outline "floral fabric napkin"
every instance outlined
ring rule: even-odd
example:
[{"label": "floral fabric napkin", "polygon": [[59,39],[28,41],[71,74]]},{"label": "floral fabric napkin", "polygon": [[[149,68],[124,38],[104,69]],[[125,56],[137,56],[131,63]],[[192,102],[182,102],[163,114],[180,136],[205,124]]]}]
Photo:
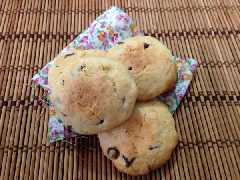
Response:
[{"label": "floral fabric napkin", "polygon": [[[68,53],[68,48],[95,49],[106,50],[114,46],[118,42],[126,39],[133,36],[142,34],[135,25],[130,17],[124,12],[120,9],[116,7],[112,7],[112,8],[106,11],[101,15],[83,32],[66,47],[59,53]],[[178,69],[177,76],[177,80],[176,87],[171,91],[165,94],[158,97],[158,99],[166,103],[169,107],[169,109],[172,113],[176,110],[185,94],[190,83],[192,79],[192,73],[196,70],[197,66],[197,61],[191,58],[187,59],[183,59],[175,57],[175,59]],[[64,122],[55,115],[54,109],[49,103],[50,111],[50,116],[48,126],[48,139],[49,143],[58,141],[66,138],[78,136],[72,132],[68,128],[64,127]],[[46,90],[50,91],[48,84],[48,71],[51,66],[54,62],[54,59],[44,66],[32,79],[35,84],[40,86]]]}]

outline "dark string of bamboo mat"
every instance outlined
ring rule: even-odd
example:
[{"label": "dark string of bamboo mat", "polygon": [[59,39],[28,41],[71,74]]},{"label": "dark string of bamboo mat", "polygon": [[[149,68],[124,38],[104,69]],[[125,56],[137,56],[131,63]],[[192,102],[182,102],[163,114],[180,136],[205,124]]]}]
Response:
[{"label": "dark string of bamboo mat", "polygon": [[[214,28],[229,29],[238,29],[239,19],[239,3],[235,4],[235,5],[220,3],[203,2],[196,2],[193,4],[186,0],[181,3],[172,3],[166,2],[158,3],[154,1],[138,1],[139,3],[132,1],[113,2],[108,1],[108,7],[114,4],[119,4],[136,20],[144,32],[160,32],[166,29],[174,31],[209,28],[216,29]],[[3,6],[5,11],[11,11],[8,13],[3,13],[2,19],[6,21],[8,16],[11,18],[19,17],[19,20],[17,24],[11,24],[10,20],[7,25],[12,26],[11,31],[16,32],[39,31],[52,31],[57,32],[57,30],[68,30],[68,33],[73,32],[77,33],[82,31],[90,22],[98,16],[101,12],[95,11],[99,8],[103,10],[107,7],[101,6],[97,7],[96,1],[90,1],[95,7],[94,9],[90,7],[88,3],[66,3],[66,6],[61,0],[57,3],[54,1],[34,3],[30,2],[21,1],[9,7],[9,3],[5,5],[8,7]],[[36,9],[41,10],[32,13],[28,11],[25,12],[24,9]],[[50,12],[52,11],[58,12],[59,9],[66,13],[55,14]],[[40,23],[44,28],[39,28],[33,26]],[[36,16],[35,20],[28,23],[32,16]],[[15,13],[9,13],[15,9],[21,9]],[[75,10],[80,10],[78,9],[85,11],[80,13],[75,13]],[[1,29],[5,32],[6,23]],[[173,11],[164,11],[164,9],[170,9]],[[216,15],[221,13],[221,18]],[[130,9],[132,7],[139,7],[139,9],[134,8]],[[175,11],[175,6],[179,10]],[[171,19],[171,22],[170,22],[166,19]],[[179,18],[179,22],[175,20]],[[146,23],[142,23],[143,19]],[[160,20],[159,16],[163,17]],[[192,11],[185,11],[184,9]],[[187,7],[182,9],[181,7]],[[51,11],[47,10],[51,8]],[[143,9],[149,9],[146,11]],[[199,8],[202,11],[198,11]],[[155,25],[159,23],[159,26]],[[192,25],[189,24],[191,21]]]},{"label": "dark string of bamboo mat", "polygon": [[[129,6],[123,7],[124,6],[120,7],[125,11],[154,11],[158,12],[167,11],[175,11],[173,12],[179,11],[190,10],[188,11],[195,10],[210,10],[229,9],[238,9],[240,5],[239,4],[239,3],[235,5],[221,5],[223,4],[215,5],[201,5],[197,6],[195,5],[191,5],[185,4],[181,6],[177,6],[157,7],[143,7],[135,6],[127,7]],[[5,13],[10,14],[19,12],[21,13],[25,13],[25,11],[28,13],[46,12],[49,13],[73,13],[71,12],[78,13],[102,13],[106,10],[104,9],[71,9],[53,9],[49,7],[45,8],[46,9],[38,8],[28,8],[26,7],[20,8],[16,7],[18,8],[6,9],[0,9],[0,13]],[[116,4],[111,4],[114,5]]]},{"label": "dark string of bamboo mat", "polygon": [[[230,148],[230,147],[234,146],[239,147],[240,145],[240,141],[237,139],[235,139],[231,141],[229,140],[220,140],[212,141],[208,140],[205,142],[200,142],[202,141],[196,142],[187,142],[179,141],[178,148],[182,148],[186,147],[190,148],[194,148],[194,146],[197,146],[199,148],[203,148],[203,146],[213,147],[215,145],[219,148],[223,148],[224,144],[225,145]],[[63,141],[66,146],[66,148],[70,148],[70,150],[74,150],[74,148],[85,149],[92,151],[96,151],[97,146],[96,146],[93,144],[88,144],[88,146],[84,146],[85,141],[88,141],[93,138],[98,138],[96,137],[91,137],[85,138],[87,137],[78,136],[80,137],[76,137],[69,139],[63,140]],[[62,148],[57,144],[57,145],[53,145],[57,143],[55,143],[49,144],[51,145],[42,144],[38,146],[35,145],[31,146],[18,146],[12,145],[2,146],[1,145],[0,150],[6,150],[3,152],[7,152],[9,150],[15,152],[19,150],[24,151],[32,151],[34,152],[38,150],[42,151],[46,151],[47,148],[51,148],[51,146],[57,146],[54,148]],[[71,144],[71,140],[77,140],[72,143]],[[80,142],[79,140],[80,138]]]},{"label": "dark string of bamboo mat", "polygon": [[[212,146],[207,145],[208,148],[216,147],[215,146],[214,142]],[[221,146],[230,148],[228,145],[223,143],[223,145]],[[236,147],[234,146],[238,147],[238,146],[234,144],[232,148]],[[217,146],[217,148],[220,148],[218,149],[223,148],[218,146]],[[204,144],[200,147],[204,147],[205,144]],[[180,140],[180,145],[179,145],[181,148],[181,142]],[[189,147],[190,149],[195,147],[193,146],[194,147]],[[189,144],[192,144],[188,142],[186,142]],[[22,151],[20,148],[19,151]],[[178,115],[178,117],[179,117],[179,116]],[[209,143],[209,142],[208,141],[208,143]],[[211,142],[210,141],[210,143],[211,143]],[[194,144],[194,143],[193,142],[193,144]],[[225,146],[225,145],[226,145],[227,146]],[[199,149],[199,148],[198,147],[198,149]],[[11,150],[10,149],[10,151],[11,151]]]},{"label": "dark string of bamboo mat", "polygon": [[[176,42],[176,45],[181,46],[183,43],[184,48],[189,47],[193,48],[197,48],[198,52],[197,53],[200,66],[199,70],[203,70],[206,72],[201,75],[194,77],[201,78],[205,78],[202,76],[211,76],[207,74],[218,73],[221,69],[225,70],[221,71],[232,78],[227,80],[232,81],[233,86],[236,86],[234,91],[237,92],[239,88],[238,85],[239,80],[237,78],[239,67],[239,62],[238,39],[234,38],[218,37],[216,36],[212,37],[190,38],[179,38],[159,37],[165,44],[169,41]],[[2,61],[1,69],[3,70],[5,66],[6,67],[20,66],[25,67],[31,66],[29,62],[25,65],[17,65],[14,60],[18,60],[19,53],[23,54],[32,61],[36,59],[39,54],[29,53],[28,55],[26,51],[36,45],[40,48],[45,44],[49,44],[53,45],[61,41],[67,42],[62,39],[49,41],[47,38],[43,41],[38,39],[34,42],[32,39],[28,40],[22,40],[14,39],[16,40],[1,41],[3,56],[1,57]],[[176,55],[184,57],[194,57],[189,49],[188,51],[189,55],[184,54],[180,54],[181,50],[176,50]],[[16,45],[21,43],[28,45],[28,49],[23,48],[18,50]],[[14,47],[16,51],[17,50],[18,56],[13,56],[11,52]],[[217,83],[213,80],[208,78],[208,84],[212,84]],[[4,72],[7,72],[5,75],[6,77],[9,71],[16,71],[6,68]],[[206,46],[210,46],[211,52],[205,51]],[[45,62],[54,57],[59,51],[55,53],[50,57]],[[34,65],[31,67],[42,67],[44,63],[38,65]],[[205,58],[204,54],[208,54],[206,53],[211,53],[209,57]],[[178,48],[177,46],[169,44],[169,47]],[[226,52],[228,55],[227,59],[225,53],[224,48],[227,48]],[[223,86],[220,88],[225,88],[225,91],[231,90]],[[13,65],[11,65],[9,59],[13,60]],[[35,74],[38,69],[33,69]],[[7,82],[7,77],[4,78]],[[1,73],[3,79],[3,72]],[[34,57],[28,57],[32,55]],[[201,81],[197,83],[203,83]],[[204,43],[207,41],[209,43]],[[216,88],[213,89],[217,90]]]},{"label": "dark string of bamboo mat", "polygon": [[[149,34],[150,33],[144,33],[144,35],[149,36],[161,37],[166,38],[166,37],[173,38],[182,38],[180,37],[187,38],[194,38],[192,39],[199,37],[213,37],[218,36],[222,37],[223,36],[228,38],[231,37],[238,37],[240,33],[240,31],[236,30],[219,30],[219,29],[212,31],[214,30],[208,29],[201,29],[203,30],[189,31],[184,31],[180,32],[176,31],[172,32],[165,32]],[[10,40],[19,39],[19,40],[28,39],[26,40],[32,39],[36,40],[37,39],[41,39],[43,42],[46,38],[50,40],[63,38],[64,39],[72,39],[76,38],[79,33],[77,34],[64,33],[62,34],[59,33],[55,34],[52,33],[48,34],[44,33],[40,34],[36,33],[28,33],[26,34],[22,33],[16,34],[18,33],[10,33],[6,32],[5,34],[0,34],[0,40],[5,40],[12,39]]]},{"label": "dark string of bamboo mat", "polygon": [[[100,1],[90,0],[47,0],[43,1],[25,0],[14,1],[2,0],[0,4],[0,165],[0,179],[95,179],[146,179],[150,180],[161,179],[240,179],[240,108],[239,104],[240,90],[240,47],[239,43],[240,21],[240,4],[238,0],[213,0],[209,1],[203,0],[198,1],[190,0],[160,0],[104,0]],[[123,8],[136,22],[145,35],[150,35],[156,37],[173,50],[174,55],[185,57],[193,57],[198,60],[199,65],[187,95],[174,116],[179,137],[179,144],[168,163],[161,168],[145,176],[133,178],[118,172],[102,154],[96,136],[81,136],[49,145],[47,141],[47,134],[48,110],[41,100],[47,94],[40,88],[33,88],[31,81],[33,75],[91,23],[95,18],[112,5],[116,5]]]},{"label": "dark string of bamboo mat", "polygon": [[[217,68],[215,67],[222,68],[224,66],[228,67],[232,66],[234,67],[238,67],[240,63],[240,62],[233,61],[229,62],[230,61],[226,61],[222,62],[202,62],[197,65],[204,67],[202,68],[209,68],[207,67],[213,68]],[[2,65],[0,68],[0,72],[3,71],[21,71],[28,70],[37,71],[41,69],[43,67],[37,66],[39,65],[35,66],[25,65],[26,66],[19,65],[15,66],[17,65],[10,66],[12,65],[6,66],[7,65]],[[26,86],[28,86],[31,84],[26,84]]]},{"label": "dark string of bamboo mat", "polygon": [[[211,106],[215,106],[214,102],[217,102],[219,106],[222,106],[224,101],[228,106],[237,105],[239,105],[240,100],[240,96],[231,96],[227,95],[223,96],[218,95],[214,96],[208,94],[208,96],[187,96],[186,98],[188,102],[188,103],[192,102],[194,106],[195,105],[199,102],[200,102],[202,106],[206,106],[206,102],[209,102]],[[44,106],[44,104],[47,108],[47,104],[44,100],[44,97],[33,97],[33,99],[31,99],[28,97],[27,96],[24,100],[18,99],[12,100],[13,97],[9,97],[8,100],[1,100],[0,98],[0,109],[3,109],[1,108],[6,107],[8,111],[9,110],[14,107],[14,108],[19,109],[21,105],[24,109],[30,108],[28,107],[31,106],[35,109],[39,106]]]}]

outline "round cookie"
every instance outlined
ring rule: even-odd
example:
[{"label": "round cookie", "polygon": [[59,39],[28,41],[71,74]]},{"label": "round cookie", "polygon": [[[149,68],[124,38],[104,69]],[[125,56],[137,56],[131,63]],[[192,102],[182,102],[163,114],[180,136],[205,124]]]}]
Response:
[{"label": "round cookie", "polygon": [[137,103],[134,111],[130,118],[125,122],[119,126],[113,129],[103,132],[98,135],[101,147],[105,156],[112,160],[113,163],[117,169],[125,173],[132,175],[142,175],[163,165],[170,157],[172,152],[177,144],[178,139],[176,129],[175,131],[174,121],[171,114],[168,109],[163,103],[154,100],[144,103]]},{"label": "round cookie", "polygon": [[145,101],[153,98],[159,95],[168,91],[175,86],[177,72],[176,65],[173,61],[173,57],[169,49],[165,46],[158,40],[150,36],[136,36],[119,43],[108,51],[108,56],[123,63],[133,75],[136,81],[139,92],[137,99],[140,101]]},{"label": "round cookie", "polygon": [[82,134],[95,134],[99,132],[113,128],[124,122],[132,113],[135,103],[137,95],[137,88],[134,79],[124,66],[120,63],[107,58],[95,57],[86,56],[82,57],[75,53],[71,53],[73,54],[66,56],[64,60],[57,62],[61,62],[61,64],[57,63],[49,70],[49,85],[51,90],[50,99],[56,109],[57,115],[64,119],[64,124],[67,126],[71,126],[73,131]]}]

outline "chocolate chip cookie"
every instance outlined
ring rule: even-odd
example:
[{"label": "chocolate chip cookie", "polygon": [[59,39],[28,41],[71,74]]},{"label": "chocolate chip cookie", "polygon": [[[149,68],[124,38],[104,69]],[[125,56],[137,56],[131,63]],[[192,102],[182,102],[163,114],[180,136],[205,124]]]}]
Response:
[{"label": "chocolate chip cookie", "polygon": [[157,39],[149,36],[137,36],[125,40],[112,48],[107,52],[108,56],[124,64],[133,75],[135,79],[138,89],[139,90],[137,99],[141,101],[149,100],[159,95],[168,91],[175,86],[176,81],[177,71],[176,65],[173,61],[173,57],[170,50]]},{"label": "chocolate chip cookie", "polygon": [[82,134],[95,134],[105,130],[107,130],[117,126],[129,118],[133,110],[137,95],[137,88],[133,77],[122,64],[108,58],[92,56],[82,56],[74,52],[65,56],[57,57],[59,58],[49,71],[49,85],[51,89],[50,98],[55,108],[58,115],[63,119],[66,126],[71,126],[73,131]]},{"label": "chocolate chip cookie", "polygon": [[158,101],[155,100],[144,103],[137,103],[135,109],[133,113],[129,119],[119,126],[113,129],[103,132],[98,135],[99,139],[104,155],[108,157],[113,163],[117,169],[125,173],[132,175],[142,175],[163,165],[170,157],[172,152],[177,144],[178,137],[175,129],[174,122],[173,118],[166,105]]}]

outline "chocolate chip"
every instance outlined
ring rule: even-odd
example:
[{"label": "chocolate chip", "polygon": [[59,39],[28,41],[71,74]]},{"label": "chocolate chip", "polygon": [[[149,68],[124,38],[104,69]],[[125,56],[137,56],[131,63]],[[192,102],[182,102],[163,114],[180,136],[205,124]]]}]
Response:
[{"label": "chocolate chip", "polygon": [[72,126],[71,125],[67,125],[67,129],[71,130],[72,128]]},{"label": "chocolate chip", "polygon": [[82,71],[85,67],[86,69],[86,65],[84,64],[85,65],[81,65],[78,69],[78,71]]},{"label": "chocolate chip", "polygon": [[144,49],[148,48],[150,45],[151,44],[144,43]]},{"label": "chocolate chip", "polygon": [[62,112],[59,112],[65,117],[68,115]]},{"label": "chocolate chip", "polygon": [[69,56],[74,55],[74,53],[72,52],[70,53],[68,53],[64,55],[64,59],[65,58]]},{"label": "chocolate chip", "polygon": [[127,168],[131,166],[131,165],[134,161],[136,159],[134,156],[133,158],[129,160],[128,158],[123,155],[122,158],[124,159],[125,163],[125,165]]},{"label": "chocolate chip", "polygon": [[125,43],[121,41],[120,41],[116,44],[120,44],[118,45],[123,44]]},{"label": "chocolate chip", "polygon": [[64,80],[62,80],[61,83],[64,87]]},{"label": "chocolate chip", "polygon": [[118,158],[120,154],[119,150],[115,147],[112,147],[108,148],[107,152],[108,156],[112,159],[117,159]]},{"label": "chocolate chip", "polygon": [[150,165],[147,165],[147,169],[148,167],[149,172],[153,170],[152,169]]},{"label": "chocolate chip", "polygon": [[153,145],[149,147],[149,150],[151,150],[161,147],[158,145]]},{"label": "chocolate chip", "polygon": [[104,123],[104,119],[102,119],[96,124],[99,125]]},{"label": "chocolate chip", "polygon": [[86,66],[87,65],[81,65],[81,70],[83,70]]},{"label": "chocolate chip", "polygon": [[129,65],[128,70],[132,70],[132,67],[130,66]]},{"label": "chocolate chip", "polygon": [[124,104],[126,100],[126,97],[123,97],[122,100],[122,104]]}]

